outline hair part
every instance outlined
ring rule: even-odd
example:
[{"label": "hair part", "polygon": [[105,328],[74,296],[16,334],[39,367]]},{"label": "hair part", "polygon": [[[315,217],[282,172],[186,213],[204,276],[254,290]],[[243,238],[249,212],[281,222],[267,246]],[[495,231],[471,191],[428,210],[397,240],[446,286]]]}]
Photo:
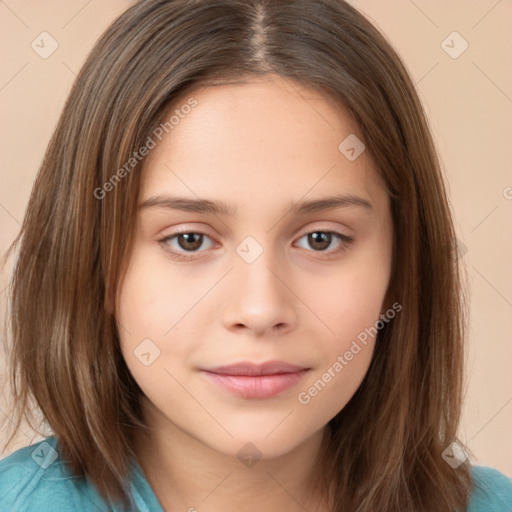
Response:
[{"label": "hair part", "polygon": [[454,471],[440,455],[457,436],[462,401],[465,311],[453,223],[438,158],[422,106],[408,73],[392,47],[365,17],[343,0],[146,0],[137,2],[112,23],[91,52],[70,93],[36,179],[21,230],[10,249],[20,246],[10,288],[11,371],[16,428],[24,416],[29,417],[30,403],[36,403],[62,445],[62,454],[76,475],[88,477],[107,500],[129,502],[127,483],[135,433],[147,430],[141,411],[141,391],[129,371],[120,352],[115,313],[106,306],[115,296],[130,257],[143,161],[139,163],[100,200],[93,194],[140,149],[170,107],[198,87],[247,82],[274,74],[316,89],[348,111],[357,124],[390,196],[394,228],[392,276],[385,303],[400,302],[404,311],[379,332],[370,368],[353,398],[328,424],[330,435],[319,460],[322,482],[332,498],[334,511],[349,510],[364,512],[383,510],[452,512],[467,505],[471,473],[467,461]]}]

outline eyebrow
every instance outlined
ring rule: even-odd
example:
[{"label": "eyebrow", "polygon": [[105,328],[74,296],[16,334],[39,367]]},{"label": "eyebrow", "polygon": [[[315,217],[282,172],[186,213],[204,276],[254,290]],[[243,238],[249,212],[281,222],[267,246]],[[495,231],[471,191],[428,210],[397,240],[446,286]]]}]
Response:
[{"label": "eyebrow", "polygon": [[[237,206],[228,204],[223,201],[216,201],[205,199],[198,199],[179,197],[173,197],[166,195],[156,195],[145,200],[139,205],[139,209],[156,208],[154,207],[197,213],[209,213],[234,217],[238,209]],[[304,214],[321,211],[331,210],[337,208],[355,206],[370,210],[373,209],[372,203],[367,199],[351,194],[346,195],[339,195],[329,196],[313,200],[302,200],[292,205],[291,209],[291,213],[298,214]]]}]

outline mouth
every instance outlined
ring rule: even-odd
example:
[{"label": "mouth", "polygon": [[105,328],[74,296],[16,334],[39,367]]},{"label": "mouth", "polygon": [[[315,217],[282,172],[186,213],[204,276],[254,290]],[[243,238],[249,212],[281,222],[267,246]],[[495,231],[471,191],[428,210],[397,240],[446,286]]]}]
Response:
[{"label": "mouth", "polygon": [[247,398],[261,399],[274,397],[295,386],[311,369],[279,361],[271,361],[261,364],[247,362],[224,366],[219,366],[201,370],[209,381],[222,390],[240,397]]}]

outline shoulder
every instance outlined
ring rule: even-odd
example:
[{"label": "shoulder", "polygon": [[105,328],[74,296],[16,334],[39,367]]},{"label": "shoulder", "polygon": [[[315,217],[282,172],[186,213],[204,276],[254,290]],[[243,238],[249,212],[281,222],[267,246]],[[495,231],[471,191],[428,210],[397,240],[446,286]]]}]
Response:
[{"label": "shoulder", "polygon": [[466,512],[499,512],[512,510],[512,480],[494,468],[483,466],[474,466],[472,469],[472,475],[473,483],[469,506]]},{"label": "shoulder", "polygon": [[74,476],[69,470],[60,456],[57,443],[56,437],[49,437],[44,440],[30,446],[22,448],[0,461],[0,502],[5,510],[16,512],[63,510],[100,511],[107,510],[106,505],[94,488],[85,480]]}]

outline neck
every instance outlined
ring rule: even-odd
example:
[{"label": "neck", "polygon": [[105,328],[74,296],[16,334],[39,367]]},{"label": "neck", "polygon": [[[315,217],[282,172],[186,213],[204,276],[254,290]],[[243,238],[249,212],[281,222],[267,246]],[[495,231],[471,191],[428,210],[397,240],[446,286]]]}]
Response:
[{"label": "neck", "polygon": [[290,452],[275,458],[243,462],[239,458],[222,453],[194,438],[166,419],[158,419],[159,412],[146,411],[146,420],[152,429],[148,433],[140,434],[136,444],[137,459],[148,481],[164,510],[174,510],[210,512],[221,510],[227,512],[243,510],[247,512],[300,511],[323,512],[328,510],[325,492],[320,483],[319,456],[327,437],[328,430],[320,430]]}]

